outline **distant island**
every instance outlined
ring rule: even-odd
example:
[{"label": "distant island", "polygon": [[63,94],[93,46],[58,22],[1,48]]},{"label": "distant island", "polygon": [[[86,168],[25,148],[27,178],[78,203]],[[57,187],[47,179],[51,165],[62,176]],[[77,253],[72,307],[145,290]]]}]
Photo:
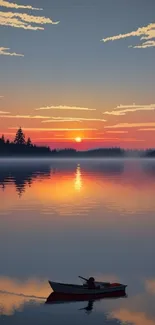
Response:
[{"label": "distant island", "polygon": [[138,156],[145,157],[155,157],[155,150],[152,149],[144,151],[140,151],[130,150],[128,151],[120,148],[115,147],[109,148],[98,148],[85,151],[78,151],[75,149],[71,148],[59,149],[55,149],[51,150],[49,146],[38,146],[32,143],[30,137],[26,140],[23,132],[21,126],[17,131],[14,141],[11,142],[8,138],[6,141],[4,135],[0,138],[0,157],[39,157],[68,158],[66,157],[73,158],[79,157],[82,158],[89,158],[112,157],[125,157],[129,155],[129,153],[134,156],[135,152]]}]

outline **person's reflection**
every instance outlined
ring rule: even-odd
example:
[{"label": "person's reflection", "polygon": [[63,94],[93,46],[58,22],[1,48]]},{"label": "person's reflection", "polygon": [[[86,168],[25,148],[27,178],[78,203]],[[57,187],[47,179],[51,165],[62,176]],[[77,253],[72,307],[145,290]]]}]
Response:
[{"label": "person's reflection", "polygon": [[78,191],[80,191],[82,187],[82,183],[81,172],[80,164],[78,164],[77,167],[76,171],[75,184],[75,189]]},{"label": "person's reflection", "polygon": [[88,305],[86,307],[79,309],[81,310],[85,310],[86,313],[89,314],[92,312],[94,304],[94,301],[90,300],[92,301],[88,301]]}]

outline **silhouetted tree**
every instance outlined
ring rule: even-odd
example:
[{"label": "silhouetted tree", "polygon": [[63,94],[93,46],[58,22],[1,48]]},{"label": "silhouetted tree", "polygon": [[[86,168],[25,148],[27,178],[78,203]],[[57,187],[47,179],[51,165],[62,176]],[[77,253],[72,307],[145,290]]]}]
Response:
[{"label": "silhouetted tree", "polygon": [[17,132],[14,140],[14,143],[20,145],[24,145],[25,143],[25,136],[21,128],[22,127],[20,127]]},{"label": "silhouetted tree", "polygon": [[28,147],[32,147],[32,142],[29,136],[26,143],[26,144]]},{"label": "silhouetted tree", "polygon": [[3,134],[1,138],[0,137],[0,142],[1,144],[5,144],[5,139]]},{"label": "silhouetted tree", "polygon": [[8,145],[10,144],[10,140],[8,138],[6,141],[7,146]]}]

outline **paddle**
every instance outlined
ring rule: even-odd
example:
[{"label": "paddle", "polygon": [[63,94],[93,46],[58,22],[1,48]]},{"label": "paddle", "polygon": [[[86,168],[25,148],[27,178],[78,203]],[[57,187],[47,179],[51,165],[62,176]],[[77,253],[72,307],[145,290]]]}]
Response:
[{"label": "paddle", "polygon": [[87,283],[88,281],[89,280],[81,276],[79,276],[79,278],[86,281]]}]

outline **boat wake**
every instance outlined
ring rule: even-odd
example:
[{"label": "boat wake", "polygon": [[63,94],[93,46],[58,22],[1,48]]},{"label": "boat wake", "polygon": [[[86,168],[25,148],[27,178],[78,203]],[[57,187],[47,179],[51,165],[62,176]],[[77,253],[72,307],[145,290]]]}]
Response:
[{"label": "boat wake", "polygon": [[42,300],[46,300],[47,298],[48,297],[43,297],[32,295],[28,295],[20,293],[11,292],[3,290],[0,290],[0,294],[4,294],[16,296],[26,298],[35,299]]}]

